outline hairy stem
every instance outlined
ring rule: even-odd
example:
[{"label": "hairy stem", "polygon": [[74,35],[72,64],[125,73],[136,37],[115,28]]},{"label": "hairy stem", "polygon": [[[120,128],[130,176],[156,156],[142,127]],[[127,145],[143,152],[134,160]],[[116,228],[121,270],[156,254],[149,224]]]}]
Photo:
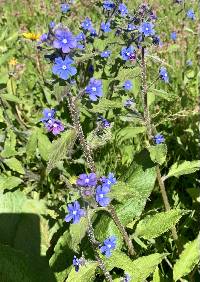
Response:
[{"label": "hairy stem", "polygon": [[108,272],[104,263],[102,259],[100,258],[97,245],[96,242],[96,241],[93,228],[90,220],[90,218],[88,215],[88,225],[89,225],[87,233],[88,237],[89,240],[93,248],[96,260],[98,262],[99,266],[103,272],[106,279],[106,281],[111,282],[113,281],[111,276],[109,272]]},{"label": "hairy stem", "polygon": [[[149,141],[151,142],[153,138],[154,131],[155,131],[151,118],[148,106],[147,93],[147,81],[146,70],[145,53],[145,49],[146,48],[142,47],[141,59],[142,73],[141,71],[142,85],[142,96],[144,111],[144,118],[147,128],[147,133]],[[161,193],[165,208],[166,211],[169,211],[171,209],[163,180],[162,181],[161,173],[159,165],[158,166],[157,164],[156,169],[157,178]],[[171,228],[173,240],[174,238],[175,242],[178,238],[177,232],[175,227]]]},{"label": "hairy stem", "polygon": [[108,208],[113,220],[118,228],[128,248],[129,255],[132,256],[136,255],[136,253],[133,246],[132,242],[127,233],[124,227],[120,221],[113,206],[111,205],[110,204]]},{"label": "hairy stem", "polygon": [[95,164],[92,157],[92,153],[91,149],[87,143],[87,142],[84,135],[81,124],[80,123],[79,113],[77,108],[76,103],[73,98],[73,97],[69,95],[67,97],[69,108],[72,120],[74,126],[78,135],[79,141],[82,147],[86,160],[87,163],[91,171],[94,172],[96,171]]},{"label": "hairy stem", "polygon": [[[92,172],[96,172],[96,169],[94,161],[92,157],[92,152],[85,138],[80,121],[79,112],[77,108],[76,103],[72,96],[68,95],[67,94],[67,99],[72,121],[78,135],[79,140],[83,150],[88,166]],[[117,215],[115,211],[113,206],[111,206],[110,211],[112,218],[123,237],[128,249],[128,251],[130,255],[134,255],[135,253],[132,242],[129,238],[128,234],[125,229],[123,225]]]}]

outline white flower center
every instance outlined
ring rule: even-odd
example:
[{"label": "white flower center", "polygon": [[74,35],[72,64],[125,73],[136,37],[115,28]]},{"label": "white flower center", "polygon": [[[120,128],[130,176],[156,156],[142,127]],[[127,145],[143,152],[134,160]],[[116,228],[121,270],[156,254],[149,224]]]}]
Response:
[{"label": "white flower center", "polygon": [[76,215],[77,213],[77,211],[73,211],[73,215]]},{"label": "white flower center", "polygon": [[148,29],[150,28],[146,27],[146,31],[150,30]]},{"label": "white flower center", "polygon": [[106,246],[109,248],[111,248],[111,245],[109,244]]},{"label": "white flower center", "polygon": [[130,52],[126,52],[127,56],[130,56]]},{"label": "white flower center", "polygon": [[105,196],[103,194],[99,194],[99,197],[102,198]]},{"label": "white flower center", "polygon": [[48,117],[51,117],[51,113],[48,113]]},{"label": "white flower center", "polygon": [[109,180],[106,182],[109,184],[111,184],[111,181]]},{"label": "white flower center", "polygon": [[55,129],[58,125],[57,124],[53,124],[53,126]]},{"label": "white flower center", "polygon": [[89,179],[87,177],[85,180],[85,183],[89,183]]},{"label": "white flower center", "polygon": [[65,44],[68,42],[67,39],[63,39],[62,42]]},{"label": "white flower center", "polygon": [[96,91],[96,87],[92,87],[92,91]]},{"label": "white flower center", "polygon": [[63,65],[62,68],[64,70],[66,70],[67,66],[66,68],[66,65]]}]

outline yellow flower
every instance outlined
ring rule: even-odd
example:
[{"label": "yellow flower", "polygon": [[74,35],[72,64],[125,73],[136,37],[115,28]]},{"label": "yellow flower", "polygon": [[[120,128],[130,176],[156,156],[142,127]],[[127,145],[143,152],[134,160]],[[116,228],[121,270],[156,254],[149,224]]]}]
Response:
[{"label": "yellow flower", "polygon": [[17,61],[15,58],[13,58],[9,61],[9,65],[15,66],[18,62]]},{"label": "yellow flower", "polygon": [[38,34],[29,32],[27,33],[23,33],[22,35],[27,39],[29,39],[35,41],[39,40],[39,39],[41,35],[42,34]]}]

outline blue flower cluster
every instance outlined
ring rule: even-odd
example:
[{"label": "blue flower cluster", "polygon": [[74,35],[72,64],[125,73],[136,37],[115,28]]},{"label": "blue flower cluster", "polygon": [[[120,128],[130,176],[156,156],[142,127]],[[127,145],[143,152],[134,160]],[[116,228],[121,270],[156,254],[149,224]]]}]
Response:
[{"label": "blue flower cluster", "polygon": [[43,112],[43,118],[41,120],[45,126],[48,132],[52,132],[54,134],[52,135],[57,135],[61,132],[64,131],[64,127],[61,121],[55,119],[55,110],[53,109],[44,109]]}]

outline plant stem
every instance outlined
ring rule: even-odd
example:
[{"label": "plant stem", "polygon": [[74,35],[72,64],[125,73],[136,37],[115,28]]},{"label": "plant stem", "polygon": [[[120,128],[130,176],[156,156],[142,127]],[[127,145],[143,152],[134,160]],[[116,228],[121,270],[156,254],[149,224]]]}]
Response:
[{"label": "plant stem", "polygon": [[127,233],[124,227],[119,219],[115,210],[113,206],[111,205],[109,205],[108,209],[113,219],[113,220],[118,228],[128,248],[129,255],[132,256],[136,255],[136,253],[133,246],[132,242]]},{"label": "plant stem", "polygon": [[95,172],[96,170],[95,164],[92,157],[92,153],[91,149],[87,143],[87,142],[84,135],[81,124],[80,123],[79,113],[75,102],[72,96],[71,95],[67,95],[67,98],[70,112],[73,124],[76,130],[76,132],[78,135],[79,141],[82,147],[86,160],[87,163],[89,167],[92,172]]},{"label": "plant stem", "polygon": [[[142,83],[142,96],[144,111],[144,118],[147,128],[147,133],[149,141],[152,142],[153,136],[154,131],[155,131],[153,123],[152,123],[150,114],[148,106],[147,93],[147,83],[146,70],[145,53],[145,49],[146,48],[142,47],[141,58],[141,63],[142,69],[141,73]],[[158,166],[157,164],[156,169],[157,178],[161,193],[165,208],[166,211],[169,211],[171,209],[163,180],[162,179],[161,173],[159,165]],[[174,226],[171,230],[173,239],[176,241],[177,241],[178,237],[177,232],[175,227]]]},{"label": "plant stem", "polygon": [[100,258],[97,246],[95,237],[93,228],[88,214],[87,212],[88,222],[88,227],[89,225],[87,233],[88,234],[88,238],[93,248],[96,260],[98,262],[99,266],[103,272],[106,279],[106,281],[111,282],[113,281],[111,276],[109,272],[108,272],[104,263],[102,259]]},{"label": "plant stem", "polygon": [[[85,138],[80,121],[79,112],[76,105],[75,99],[69,94],[67,94],[67,99],[70,112],[73,124],[75,128],[81,145],[87,162],[88,166],[92,172],[96,172],[96,169],[94,161],[92,157],[92,152]],[[110,213],[114,222],[122,235],[124,240],[126,244],[130,255],[134,255],[135,253],[132,242],[129,238],[128,234],[125,229],[123,225],[117,215],[116,211],[115,211],[113,206],[110,206]]]}]

